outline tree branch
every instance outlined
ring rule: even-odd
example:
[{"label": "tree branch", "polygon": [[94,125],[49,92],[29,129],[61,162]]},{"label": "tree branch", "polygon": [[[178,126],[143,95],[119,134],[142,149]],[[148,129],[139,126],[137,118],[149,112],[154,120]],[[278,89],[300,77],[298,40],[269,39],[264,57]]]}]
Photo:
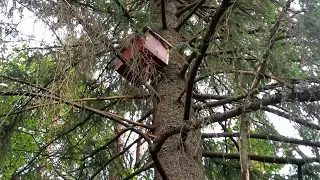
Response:
[{"label": "tree branch", "polygon": [[140,122],[140,123],[146,119],[152,114],[152,110],[150,110],[138,120],[136,121],[139,122]]},{"label": "tree branch", "polygon": [[124,95],[120,96],[114,96],[104,97],[88,98],[74,99],[72,100],[73,102],[86,101],[86,102],[91,101],[97,101],[114,100],[121,100],[138,99],[142,99],[150,97],[150,95],[139,95],[135,96],[131,95]]},{"label": "tree branch", "polygon": [[320,91],[316,88],[310,88],[309,90],[305,90],[301,92],[292,92],[288,94],[284,94],[278,93],[269,97],[257,100],[254,100],[254,101],[250,103],[231,110],[227,111],[223,113],[216,113],[215,115],[203,118],[205,122],[206,120],[206,124],[211,124],[211,123],[224,121],[230,118],[235,117],[244,113],[245,113],[258,110],[263,106],[274,105],[280,103],[280,102],[289,100],[303,102],[312,102],[320,100]]},{"label": "tree branch", "polygon": [[[249,134],[248,137],[249,138],[259,139],[268,140],[278,141],[280,142],[296,144],[320,148],[320,142],[316,142],[305,140],[301,140],[292,138],[284,137],[286,136],[276,135],[278,136],[272,135],[253,134]],[[210,138],[227,137],[239,137],[240,135],[240,133],[235,133],[226,132],[222,133],[204,133],[202,134],[202,138]]]},{"label": "tree branch", "polygon": [[246,93],[245,95],[243,95],[236,97],[231,97],[224,99],[212,102],[208,102],[203,104],[198,105],[194,105],[193,108],[198,111],[202,110],[205,107],[214,107],[224,105],[228,103],[235,102],[233,101],[238,101],[248,96],[247,95]]},{"label": "tree branch", "polygon": [[124,15],[129,21],[130,23],[134,23],[134,21],[130,15],[129,13],[119,1],[120,0],[115,0],[116,4],[120,7]]},{"label": "tree branch", "polygon": [[95,178],[94,177],[98,174],[111,162],[118,157],[122,155],[126,152],[136,143],[143,138],[141,137],[140,137],[137,139],[125,148],[120,152],[113,156],[98,169],[89,179],[91,180]]},{"label": "tree branch", "polygon": [[312,129],[320,130],[320,126],[316,124],[309,122],[305,120],[303,120],[297,117],[293,117],[292,115],[287,114],[283,112],[272,108],[266,107],[261,107],[262,110],[272,113],[279,116],[295,122],[299,124],[303,125]]},{"label": "tree branch", "polygon": [[12,81],[27,85],[38,89],[42,91],[52,93],[49,89],[41,87],[37,85],[27,81],[18,79],[18,78],[11,77],[3,74],[0,74],[0,77],[2,77],[6,79],[8,79]]},{"label": "tree branch", "polygon": [[182,78],[184,78],[184,76],[188,68],[192,61],[196,56],[197,55],[195,51],[193,51],[191,55],[187,58],[187,62],[183,65],[179,73],[179,77]]},{"label": "tree branch", "polygon": [[125,127],[129,127],[128,123],[146,128],[151,128],[152,130],[152,127],[145,125],[141,123],[129,120],[126,119],[118,115],[102,111],[83,104],[78,103],[67,100],[57,97],[53,95],[44,94],[31,92],[32,93],[26,92],[0,92],[0,96],[12,96],[16,95],[25,96],[36,97],[40,97],[48,99],[51,99],[58,102],[73,106],[93,113],[107,118],[125,126]]},{"label": "tree branch", "polygon": [[[209,108],[219,106],[238,101],[245,98],[250,94],[248,93],[237,97],[225,96],[214,95],[206,94],[195,94],[194,92],[193,97],[193,98],[198,99],[202,98],[203,100],[204,98],[211,99],[216,99],[219,101],[207,102],[202,104],[196,105],[195,105],[192,107],[198,111],[202,110],[204,107]],[[277,86],[271,85],[263,87],[255,89],[254,88],[251,92],[251,95],[253,95],[260,92],[272,89],[273,89]]]},{"label": "tree branch", "polygon": [[217,26],[222,16],[228,8],[231,5],[230,0],[223,0],[220,7],[219,8],[213,16],[206,34],[204,37],[203,42],[200,48],[200,55],[196,58],[194,63],[190,71],[190,75],[188,81],[187,88],[185,105],[184,116],[184,120],[189,120],[191,103],[191,99],[193,91],[194,80],[196,76],[197,72],[198,69],[202,61],[209,46],[209,43],[213,34],[215,33]]},{"label": "tree branch", "polygon": [[200,100],[210,99],[221,100],[225,99],[230,98],[230,96],[226,96],[218,95],[207,94],[193,93],[192,96],[193,98],[202,101]]},{"label": "tree branch", "polygon": [[193,3],[186,5],[182,5],[184,6],[179,8],[178,6],[178,10],[179,9],[176,13],[175,11],[175,16],[179,17],[178,18],[184,13],[189,10],[193,7],[197,5],[196,4],[200,1],[194,1]]},{"label": "tree branch", "polygon": [[[46,144],[41,148],[39,150],[36,154],[23,168],[13,175],[13,177],[16,177],[20,175],[20,173],[24,172],[38,157],[42,152],[54,142],[64,136],[73,131],[78,127],[82,126],[83,125],[88,121],[89,121],[91,117],[94,113],[91,112],[84,120],[78,123],[74,126],[66,131],[62,133],[57,135],[57,137],[56,137],[52,140]],[[99,110],[102,110],[106,108],[107,107],[104,107]],[[110,103],[111,105],[114,103]],[[34,97],[30,98],[31,99]]]},{"label": "tree branch", "polygon": [[177,26],[175,29],[175,31],[179,31],[181,28],[189,19],[196,11],[206,0],[199,0],[192,9],[186,16]]},{"label": "tree branch", "polygon": [[[320,162],[320,159],[316,158],[309,158],[299,159],[291,158],[275,157],[265,156],[255,155],[249,154],[248,157],[251,160],[257,161],[265,163],[287,164],[303,164],[307,163]],[[203,153],[203,157],[217,158],[230,159],[239,159],[240,157],[240,155],[239,154],[231,153],[224,153],[208,151],[204,151]]]},{"label": "tree branch", "polygon": [[163,30],[166,30],[168,28],[167,25],[166,18],[166,14],[165,9],[166,11],[165,4],[165,0],[161,0],[161,6],[162,20],[162,24]]},{"label": "tree branch", "polygon": [[123,179],[124,180],[128,180],[134,177],[142,172],[147,170],[151,168],[153,168],[151,167],[155,164],[151,163],[148,163],[150,164],[145,165],[141,168],[137,170]]},{"label": "tree branch", "polygon": [[102,146],[94,150],[93,152],[86,156],[81,159],[81,161],[83,161],[88,158],[92,157],[99,152],[105,149],[111,144],[114,142],[116,142],[116,140],[126,132],[131,129],[133,128],[127,128],[125,129],[124,129],[120,132],[113,138],[107,142]]}]

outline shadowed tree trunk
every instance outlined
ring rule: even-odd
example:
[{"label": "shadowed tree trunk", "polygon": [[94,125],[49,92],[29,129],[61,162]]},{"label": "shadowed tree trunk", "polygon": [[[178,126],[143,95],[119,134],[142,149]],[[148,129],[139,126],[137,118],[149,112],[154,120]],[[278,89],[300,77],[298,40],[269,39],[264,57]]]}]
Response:
[{"label": "shadowed tree trunk", "polygon": [[[184,97],[179,101],[181,95],[187,87],[185,79],[177,77],[181,68],[185,61],[182,56],[176,51],[172,51],[170,54],[170,58],[169,65],[162,70],[163,76],[160,82],[158,82],[155,88],[156,92],[158,93],[159,99],[154,101],[154,115],[155,135],[159,136],[170,129],[170,127],[175,127],[187,122],[183,120],[184,106]],[[158,158],[165,172],[170,180],[176,179],[181,180],[204,179],[204,174],[201,156],[202,146],[200,129],[189,132],[184,145],[182,145],[182,141],[180,133],[169,138],[163,145],[158,154]],[[180,34],[173,29],[179,21],[173,14],[176,10],[177,1],[166,1],[166,13],[167,23],[169,26],[167,30],[158,31],[160,35],[173,45],[175,45],[182,41],[182,38]],[[156,21],[158,25],[162,26],[161,17],[161,5],[160,1],[153,2],[153,9],[156,13]],[[162,179],[160,175],[156,172],[156,180]]]}]

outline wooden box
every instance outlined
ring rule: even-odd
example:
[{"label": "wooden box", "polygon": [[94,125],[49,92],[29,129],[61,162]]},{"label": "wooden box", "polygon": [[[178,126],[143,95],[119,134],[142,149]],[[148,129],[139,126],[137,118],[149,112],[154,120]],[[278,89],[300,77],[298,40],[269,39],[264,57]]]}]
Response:
[{"label": "wooden box", "polygon": [[[165,40],[159,35],[153,31],[149,28],[146,28],[144,32],[143,36],[135,38],[132,43],[132,47],[126,47],[120,51],[123,58],[122,60],[120,59],[117,60],[116,71],[122,76],[129,81],[134,84],[145,84],[147,80],[145,75],[143,78],[139,76],[144,72],[136,72],[140,69],[133,70],[130,68],[136,59],[135,57],[139,56],[142,61],[147,61],[153,63],[156,70],[158,70],[165,66],[169,64],[169,49],[173,46]],[[143,68],[143,63],[147,63],[147,62],[139,62]]]}]

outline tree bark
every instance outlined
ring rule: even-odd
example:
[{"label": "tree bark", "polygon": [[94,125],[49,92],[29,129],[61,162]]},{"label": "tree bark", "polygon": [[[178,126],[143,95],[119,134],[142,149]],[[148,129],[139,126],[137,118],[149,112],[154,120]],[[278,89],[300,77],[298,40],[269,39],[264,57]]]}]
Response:
[{"label": "tree bark", "polygon": [[[170,127],[175,127],[187,122],[183,120],[184,106],[184,98],[180,98],[179,98],[186,88],[186,84],[185,79],[177,77],[185,61],[180,53],[173,50],[170,55],[169,65],[162,70],[163,78],[155,85],[155,89],[160,99],[154,101],[154,110],[153,112],[154,118],[153,122],[155,127],[155,135],[158,136],[170,130]],[[202,162],[201,130],[199,129],[194,131],[189,132],[184,143],[182,143],[181,135],[178,134],[168,138],[161,148],[158,154],[158,158],[169,180],[198,180],[205,179]],[[174,14],[176,10],[177,1],[169,0],[166,3],[166,14],[168,29],[166,30],[158,31],[159,34],[173,45],[177,44],[182,41],[182,36],[173,29],[179,21]],[[158,1],[153,1],[152,7],[155,12],[156,21],[157,25],[162,25],[161,18],[161,13],[160,0]],[[155,179],[160,180],[162,179],[159,173],[156,171]]]},{"label": "tree bark", "polygon": [[240,156],[241,174],[241,180],[248,180],[250,179],[249,172],[249,166],[250,161],[248,157],[248,144],[249,126],[249,121],[246,116],[245,114],[240,117],[240,134],[239,138],[240,152]]}]

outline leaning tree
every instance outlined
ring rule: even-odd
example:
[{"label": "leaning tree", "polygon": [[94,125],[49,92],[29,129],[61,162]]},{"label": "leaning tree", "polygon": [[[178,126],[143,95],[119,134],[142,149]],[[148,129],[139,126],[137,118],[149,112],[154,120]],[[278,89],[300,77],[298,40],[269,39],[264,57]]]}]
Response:
[{"label": "leaning tree", "polygon": [[[177,179],[181,180],[196,179],[293,179],[319,179],[320,168],[319,141],[320,119],[319,115],[320,83],[319,73],[320,41],[320,1],[294,0],[154,0],[150,1],[136,0],[2,0],[0,26],[1,55],[0,94],[1,107],[0,112],[0,179]],[[293,172],[286,176],[279,173],[286,164],[293,164]],[[284,136],[284,131],[291,129],[286,124],[293,127],[295,138]],[[32,26],[36,27],[32,33],[26,33]],[[45,37],[39,32],[47,32]]]}]

